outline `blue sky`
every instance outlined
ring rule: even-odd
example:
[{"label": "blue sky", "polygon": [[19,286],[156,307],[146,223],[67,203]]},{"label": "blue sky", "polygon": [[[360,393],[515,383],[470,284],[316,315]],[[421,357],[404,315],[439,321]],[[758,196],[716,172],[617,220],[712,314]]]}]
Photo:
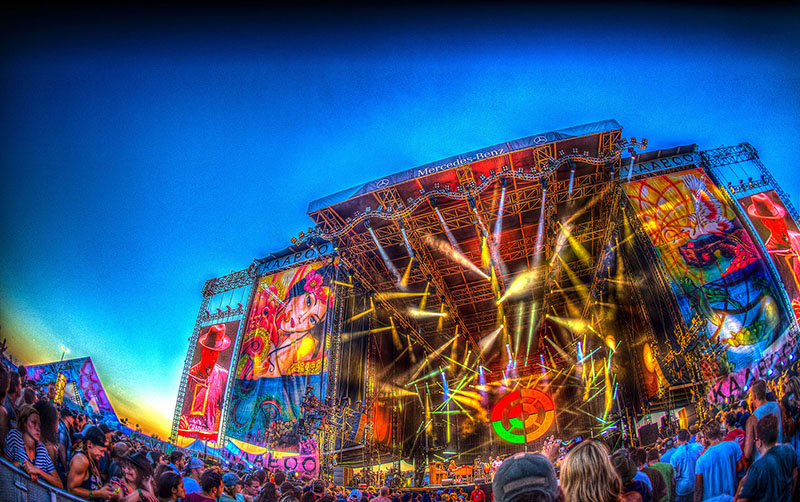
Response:
[{"label": "blue sky", "polygon": [[799,190],[794,144],[800,132],[800,40],[793,24],[798,9],[769,4],[760,11],[653,7],[611,11],[578,4],[565,11],[505,6],[489,10],[337,12],[305,17],[296,12],[201,12],[184,16],[113,13],[106,15],[40,17],[36,12],[8,21],[2,60],[2,146],[0,300],[0,324],[14,356],[29,364],[59,358],[63,342],[74,357],[91,356],[117,410],[162,436],[167,435],[184,360],[205,280],[247,267],[252,260],[290,245],[289,239],[312,224],[305,212],[310,201],[388,174],[489,145],[542,132],[610,118],[620,121],[626,136],[648,137],[650,150],[697,142],[702,149],[750,141],[797,207]]}]

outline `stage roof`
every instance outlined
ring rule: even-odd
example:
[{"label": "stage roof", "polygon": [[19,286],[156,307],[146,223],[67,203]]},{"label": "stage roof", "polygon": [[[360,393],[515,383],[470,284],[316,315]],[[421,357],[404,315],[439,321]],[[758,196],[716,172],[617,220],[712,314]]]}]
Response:
[{"label": "stage roof", "polygon": [[306,213],[310,214],[325,207],[331,206],[352,198],[413,179],[481,160],[561,140],[578,137],[591,135],[613,130],[622,129],[615,119],[606,120],[539,134],[483,148],[406,170],[344,190],[311,202]]},{"label": "stage roof", "polygon": [[[496,145],[408,170],[310,203],[309,214],[316,223],[316,235],[336,245],[344,265],[353,272],[355,280],[371,291],[386,318],[377,321],[389,323],[389,317],[432,347],[452,338],[456,329],[470,341],[473,353],[480,351],[476,341],[502,324],[508,332],[528,329],[529,312],[514,305],[500,310],[496,300],[522,271],[530,271],[536,279],[529,287],[527,298],[534,297],[549,314],[569,316],[565,309],[581,305],[580,290],[571,284],[590,283],[606,234],[614,196],[612,178],[621,171],[621,155],[629,145],[621,136],[621,126],[612,119]],[[554,252],[563,227],[568,230],[572,244],[559,253]],[[414,312],[423,302],[425,311],[447,313],[446,319],[416,316]],[[573,249],[581,245],[589,256],[582,259]],[[548,266],[557,254],[564,265]],[[399,283],[407,270],[408,276],[405,286]],[[427,289],[426,302],[419,301]],[[557,289],[561,294],[543,294]]]}]

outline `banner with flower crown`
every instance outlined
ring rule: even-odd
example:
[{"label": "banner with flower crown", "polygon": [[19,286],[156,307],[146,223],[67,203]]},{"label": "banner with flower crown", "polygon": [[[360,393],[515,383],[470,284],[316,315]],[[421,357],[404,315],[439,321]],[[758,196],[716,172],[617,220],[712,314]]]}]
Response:
[{"label": "banner with flower crown", "polygon": [[304,432],[300,422],[302,415],[301,404],[306,394],[319,398],[327,372],[327,353],[329,349],[329,335],[333,321],[334,289],[331,285],[336,276],[337,262],[330,260],[311,263],[263,277],[260,281],[250,310],[235,372],[235,380],[228,414],[227,435],[238,440],[280,451],[295,451]]}]

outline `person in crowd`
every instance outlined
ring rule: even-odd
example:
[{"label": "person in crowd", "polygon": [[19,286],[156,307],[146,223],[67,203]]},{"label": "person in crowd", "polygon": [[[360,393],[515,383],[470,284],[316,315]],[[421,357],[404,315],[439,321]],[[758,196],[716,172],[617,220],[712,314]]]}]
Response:
[{"label": "person in crowd", "polygon": [[223,493],[223,485],[222,476],[216,469],[210,468],[201,473],[199,483],[201,487],[201,491],[192,493],[187,493],[183,502],[216,502],[216,499]]},{"label": "person in crowd", "polygon": [[36,392],[30,388],[24,388],[22,391],[22,395],[19,404],[20,405],[24,404],[33,405],[37,400]]},{"label": "person in crowd", "polygon": [[566,456],[561,466],[561,486],[563,490],[566,502],[618,502],[622,486],[620,478],[610,461],[608,448],[604,444],[594,440],[586,440],[574,447]]},{"label": "person in crowd", "polygon": [[696,444],[689,444],[690,435],[688,430],[682,429],[678,432],[676,442],[677,446],[675,452],[670,459],[670,463],[673,467],[676,484],[676,502],[692,502],[694,495],[696,475],[695,472],[696,462],[699,457],[702,447]]},{"label": "person in crowd", "polygon": [[295,487],[291,483],[287,481],[281,485],[281,495],[278,502],[299,502],[299,498],[298,493]]},{"label": "person in crowd", "polygon": [[618,450],[611,455],[610,460],[621,480],[622,486],[622,499],[626,502],[650,502],[652,496],[652,492],[648,486],[641,480],[635,479],[637,471],[634,461],[627,456],[623,451]]},{"label": "person in crowd", "polygon": [[202,460],[195,458],[190,458],[185,468],[183,476],[184,487],[187,494],[196,493],[200,492],[202,489],[200,482],[204,467],[204,464]]},{"label": "person in crowd", "polygon": [[155,467],[153,477],[154,480],[158,480],[160,477],[164,472],[174,472],[170,466],[167,464],[161,463]]},{"label": "person in crowd", "polygon": [[124,442],[116,442],[111,448],[111,462],[107,470],[109,479],[113,477],[123,478],[123,472],[121,466],[120,459],[126,458],[130,452],[128,445]]},{"label": "person in crowd", "polygon": [[0,451],[5,447],[5,439],[10,429],[9,419],[9,415],[8,411],[4,405],[9,387],[10,379],[10,373],[2,362],[0,362]]},{"label": "person in crowd", "polygon": [[739,429],[745,430],[747,421],[751,415],[749,406],[747,400],[744,399],[739,402],[737,409],[737,425]]},{"label": "person in crowd", "polygon": [[[636,462],[631,456],[631,450],[627,448],[621,448],[612,454],[622,455],[627,458],[631,459],[634,467],[633,473],[633,480],[641,482],[646,485],[649,491],[652,492],[653,487],[650,479],[647,475],[636,468]],[[627,491],[624,486],[623,487],[623,493]],[[611,463],[614,464],[613,458]],[[626,484],[623,480],[623,485]],[[626,462],[626,468],[628,467]],[[652,496],[652,493],[649,495]]]},{"label": "person in crowd", "polygon": [[255,474],[261,472],[264,477],[263,471],[258,471],[255,473],[245,476],[243,480],[242,491],[237,497],[238,502],[253,502],[259,493],[261,483],[259,477]]},{"label": "person in crowd", "polygon": [[283,485],[283,484],[286,480],[286,476],[284,472],[279,470],[280,471],[275,472],[273,476],[273,480],[272,480],[276,487],[280,489]]},{"label": "person in crowd", "polygon": [[757,422],[754,440],[760,454],[759,459],[754,462],[741,484],[736,500],[740,502],[790,502],[792,495],[797,489],[797,463],[796,454],[790,445],[782,444],[777,444],[779,425],[778,418],[771,414],[767,414]]},{"label": "person in crowd", "polygon": [[256,502],[278,502],[278,493],[274,482],[269,481],[264,484],[259,493],[257,499],[256,497]]},{"label": "person in crowd", "polygon": [[22,390],[19,374],[16,372],[11,371],[9,374],[9,380],[8,389],[3,404],[8,416],[8,424],[9,430],[16,427],[17,420],[17,416],[16,412],[17,408],[17,402],[21,396]]},{"label": "person in crowd", "polygon": [[4,454],[7,459],[18,466],[31,476],[34,481],[40,479],[58,488],[63,488],[63,484],[55,469],[55,465],[49,455],[46,447],[41,440],[40,416],[33,406],[26,404],[20,407],[17,413],[17,428],[8,432],[4,449]]},{"label": "person in crowd", "polygon": [[109,499],[114,497],[114,488],[108,485],[104,485],[98,468],[97,463],[106,451],[105,436],[99,428],[92,426],[84,433],[79,449],[75,451],[70,461],[67,479],[67,491],[80,498],[95,500]]},{"label": "person in crowd", "polygon": [[122,477],[113,477],[109,482],[116,492],[116,497],[118,502],[156,502],[156,497],[150,481],[152,474],[152,468],[144,453],[138,452],[130,456],[121,457],[116,460],[120,467]]},{"label": "person in crowd", "polygon": [[66,468],[66,455],[61,446],[58,440],[58,429],[59,419],[58,412],[54,405],[47,401],[42,400],[36,402],[33,406],[39,415],[40,419],[41,441],[45,446],[53,464],[62,482],[62,487],[65,480]]},{"label": "person in crowd", "polygon": [[311,485],[305,484],[302,488],[301,492],[302,494],[300,498],[300,502],[314,502],[316,499],[313,493],[312,494],[312,489]]},{"label": "person in crowd", "polygon": [[228,472],[222,476],[223,490],[219,497],[219,502],[237,502],[237,495],[240,493],[242,485],[242,481],[236,473]]},{"label": "person in crowd", "polygon": [[374,502],[391,502],[389,498],[389,488],[386,486],[382,486],[379,491],[378,496],[377,496],[372,499],[370,499]]},{"label": "person in crowd", "polygon": [[474,485],[474,489],[470,492],[469,497],[470,502],[484,502],[486,497],[484,491],[480,488],[479,484]]},{"label": "person in crowd", "polygon": [[185,491],[183,487],[183,483],[181,475],[171,470],[167,470],[156,478],[156,494],[159,502],[166,502],[168,501],[177,502],[185,497]]},{"label": "person in crowd", "polygon": [[732,441],[737,443],[744,453],[744,445],[745,435],[744,430],[738,427],[738,422],[735,415],[731,410],[725,414],[724,418],[727,431],[727,433],[723,440],[724,442]]},{"label": "person in crowd", "polygon": [[[359,490],[355,489],[354,489],[349,492],[349,493],[346,499],[347,502],[361,502],[362,498],[362,494]],[[283,502],[283,499],[281,499],[281,502]],[[283,494],[283,488],[281,491],[282,491]]]},{"label": "person in crowd", "polygon": [[743,452],[735,441],[722,441],[722,433],[719,421],[713,420],[703,426],[703,435],[708,446],[704,454],[700,456],[696,463],[695,474],[695,494],[694,498],[695,502],[733,498],[736,492],[737,478],[737,472],[743,470],[744,466]]},{"label": "person in crowd", "polygon": [[670,438],[665,440],[663,444],[663,450],[660,455],[661,462],[668,463],[670,462],[672,455],[676,452],[675,439],[677,438]]},{"label": "person in crowd", "polygon": [[638,471],[646,475],[651,482],[650,486],[652,487],[652,500],[655,502],[660,502],[667,496],[667,487],[663,476],[659,471],[648,466],[647,459],[647,452],[642,448],[636,448],[631,454],[631,458],[637,466]]},{"label": "person in crowd", "polygon": [[169,464],[168,464],[175,473],[180,475],[181,471],[183,471],[186,466],[186,462],[184,453],[180,450],[176,449],[170,453],[169,458]]},{"label": "person in crowd", "polygon": [[64,453],[63,464],[60,468],[57,464],[58,472],[67,472],[72,453],[72,445],[73,447],[72,437],[75,420],[73,412],[66,407],[62,407],[60,414],[60,418],[58,426],[58,440],[61,446],[61,449]]},{"label": "person in crowd", "polygon": [[102,477],[107,480],[113,477],[109,471],[112,461],[113,461],[111,444],[113,446],[111,430],[106,424],[99,424],[98,427],[106,437],[106,444],[110,446],[98,462],[98,466]]},{"label": "person in crowd", "polygon": [[761,456],[755,444],[756,424],[760,419],[769,414],[775,416],[778,420],[778,432],[777,441],[779,444],[782,440],[782,431],[781,410],[779,405],[775,402],[766,400],[767,389],[766,382],[762,380],[756,380],[751,384],[750,391],[750,398],[753,409],[753,414],[748,418],[745,430],[745,446],[744,450],[745,458],[754,462]]},{"label": "person in crowd", "polygon": [[563,497],[559,488],[553,464],[547,457],[539,453],[518,453],[505,460],[495,473],[492,485],[492,489],[495,502],[519,502],[526,501],[549,502],[562,501]]},{"label": "person in crowd", "polygon": [[164,463],[168,463],[168,458],[161,452],[156,450],[152,450],[147,453],[148,459],[152,467],[155,469],[155,467],[162,463],[162,458],[164,459]]},{"label": "person in crowd", "polygon": [[[782,406],[784,414],[784,418],[783,422],[784,426],[783,437],[785,443],[791,445],[795,452],[798,458],[798,468],[800,468],[800,376],[794,375],[786,380],[783,387],[784,394],[782,400]],[[797,499],[800,500],[800,495]]]},{"label": "person in crowd", "polygon": [[674,502],[675,487],[674,470],[671,464],[661,461],[660,454],[657,449],[652,449],[647,452],[647,459],[648,467],[655,470],[660,473],[664,481],[666,489],[666,494],[659,502]]}]

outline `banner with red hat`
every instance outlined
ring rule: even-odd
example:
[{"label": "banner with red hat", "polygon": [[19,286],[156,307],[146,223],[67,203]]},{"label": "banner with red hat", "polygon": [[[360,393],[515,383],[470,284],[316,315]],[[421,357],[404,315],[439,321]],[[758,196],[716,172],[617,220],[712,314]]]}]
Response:
[{"label": "banner with red hat", "polygon": [[775,190],[772,190],[737,199],[758,234],[778,272],[791,302],[796,317],[800,314],[800,231]]},{"label": "banner with red hat", "polygon": [[234,343],[239,329],[240,321],[236,320],[202,327],[194,351],[192,365],[186,377],[186,389],[183,399],[183,405],[178,428],[178,435],[198,439],[216,441],[218,437],[220,422]]}]

